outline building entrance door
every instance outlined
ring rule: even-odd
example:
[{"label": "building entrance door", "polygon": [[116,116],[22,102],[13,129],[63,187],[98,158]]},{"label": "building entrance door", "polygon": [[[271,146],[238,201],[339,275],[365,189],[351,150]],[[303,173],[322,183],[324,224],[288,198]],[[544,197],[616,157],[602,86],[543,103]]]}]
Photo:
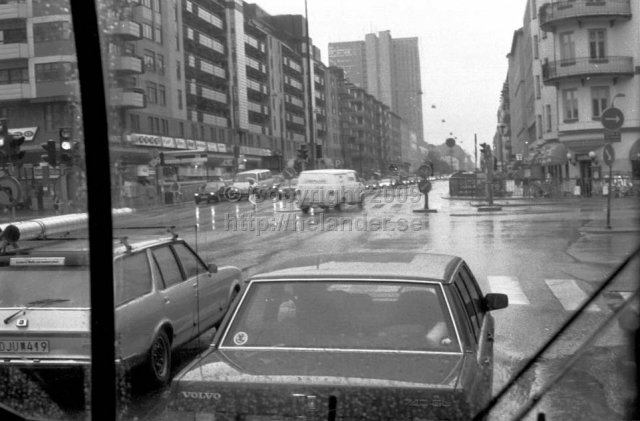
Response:
[{"label": "building entrance door", "polygon": [[592,192],[592,164],[590,160],[586,161],[580,161],[580,177],[581,195],[584,197],[590,197]]}]

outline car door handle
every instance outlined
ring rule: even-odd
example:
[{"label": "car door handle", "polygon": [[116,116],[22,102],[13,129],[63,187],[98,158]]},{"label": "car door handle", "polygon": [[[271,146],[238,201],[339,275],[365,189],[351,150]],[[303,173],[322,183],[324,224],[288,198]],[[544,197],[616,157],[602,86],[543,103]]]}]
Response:
[{"label": "car door handle", "polygon": [[167,304],[171,303],[170,302],[170,298],[168,297],[164,297],[164,302]]}]

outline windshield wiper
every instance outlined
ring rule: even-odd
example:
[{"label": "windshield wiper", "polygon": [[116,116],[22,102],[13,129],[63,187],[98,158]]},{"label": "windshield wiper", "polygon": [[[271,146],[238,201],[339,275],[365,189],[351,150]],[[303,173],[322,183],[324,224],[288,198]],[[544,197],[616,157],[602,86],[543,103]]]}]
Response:
[{"label": "windshield wiper", "polygon": [[8,324],[11,320],[21,313],[27,311],[30,307],[37,306],[43,306],[52,304],[57,303],[70,301],[69,299],[53,298],[44,299],[32,301],[22,306],[23,308],[17,311],[11,315],[4,319],[4,324]]}]

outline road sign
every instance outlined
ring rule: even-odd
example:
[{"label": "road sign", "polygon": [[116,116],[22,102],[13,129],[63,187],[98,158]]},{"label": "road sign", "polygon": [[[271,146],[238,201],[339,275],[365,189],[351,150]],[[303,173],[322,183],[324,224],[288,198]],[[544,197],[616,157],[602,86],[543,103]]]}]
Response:
[{"label": "road sign", "polygon": [[624,116],[621,110],[616,108],[608,108],[601,114],[601,122],[603,126],[607,129],[612,130],[617,130],[621,128],[624,122]]},{"label": "road sign", "polygon": [[288,167],[284,169],[282,173],[285,179],[292,179],[297,174],[295,170],[293,168],[289,167]]},{"label": "road sign", "polygon": [[446,141],[446,146],[452,148],[454,147],[456,143],[454,138],[447,138]]},{"label": "road sign", "polygon": [[603,159],[606,164],[607,164],[610,168],[615,160],[615,152],[613,146],[609,144],[608,144],[604,146],[603,153]]},{"label": "road sign", "polygon": [[610,130],[605,128],[604,131],[604,141],[607,143],[617,142],[621,142],[621,134],[619,130]]}]

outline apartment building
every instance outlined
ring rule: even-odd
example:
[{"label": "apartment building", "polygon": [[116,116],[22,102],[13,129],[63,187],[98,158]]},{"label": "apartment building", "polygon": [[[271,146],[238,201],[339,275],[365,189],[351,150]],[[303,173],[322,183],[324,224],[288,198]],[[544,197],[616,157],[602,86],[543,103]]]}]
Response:
[{"label": "apartment building", "polygon": [[[557,181],[569,191],[572,186],[580,186],[581,195],[601,194],[608,172],[602,154],[604,145],[611,143],[617,156],[611,170],[618,179],[640,179],[640,26],[637,19],[640,14],[640,2],[627,0],[593,0],[558,1],[530,0],[527,4],[523,28],[516,32],[509,62],[510,134],[515,155],[521,149],[529,159],[529,173],[531,177]],[[602,119],[603,111],[612,107],[622,110],[625,120],[618,133],[605,131]],[[524,47],[530,43],[531,49]]]},{"label": "apartment building", "polygon": [[345,69],[346,78],[355,85],[362,88],[388,106],[395,113],[402,117],[418,137],[419,141],[423,141],[422,93],[418,38],[405,38],[393,39],[389,31],[382,31],[375,34],[367,34],[364,41],[354,41],[329,43],[329,65],[340,67]]}]

